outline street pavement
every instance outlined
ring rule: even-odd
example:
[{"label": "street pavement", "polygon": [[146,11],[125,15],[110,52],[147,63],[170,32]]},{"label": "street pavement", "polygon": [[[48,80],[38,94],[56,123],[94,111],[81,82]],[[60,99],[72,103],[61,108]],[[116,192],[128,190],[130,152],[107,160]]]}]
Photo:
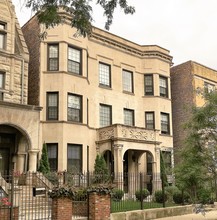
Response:
[{"label": "street pavement", "polygon": [[217,210],[213,210],[215,211],[207,211],[204,217],[201,213],[195,214],[196,213],[192,214],[189,214],[185,215],[177,216],[162,218],[158,218],[158,220],[217,220]]}]

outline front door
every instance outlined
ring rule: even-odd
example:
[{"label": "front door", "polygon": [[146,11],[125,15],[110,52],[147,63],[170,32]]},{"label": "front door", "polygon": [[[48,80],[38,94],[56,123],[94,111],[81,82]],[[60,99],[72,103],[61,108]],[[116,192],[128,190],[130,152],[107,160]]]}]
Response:
[{"label": "front door", "polygon": [[8,175],[9,171],[9,164],[10,162],[9,158],[10,159],[9,157],[10,153],[10,149],[6,148],[0,148],[0,170],[1,174],[3,174]]}]

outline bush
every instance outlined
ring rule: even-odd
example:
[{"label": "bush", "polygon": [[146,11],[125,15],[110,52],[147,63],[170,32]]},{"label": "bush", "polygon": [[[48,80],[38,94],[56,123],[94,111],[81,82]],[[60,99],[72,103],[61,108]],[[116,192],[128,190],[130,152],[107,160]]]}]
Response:
[{"label": "bush", "polygon": [[161,190],[157,190],[159,191],[155,191],[154,197],[155,195],[155,201],[159,203],[162,203],[167,201],[168,196],[166,192],[164,194],[164,198],[163,195],[163,191]]},{"label": "bush", "polygon": [[211,191],[210,189],[206,189],[202,188],[204,189],[200,189],[198,193],[198,195],[199,203],[206,204],[210,204],[212,201],[211,195]]},{"label": "bush", "polygon": [[112,197],[113,201],[120,201],[124,195],[124,191],[120,189],[113,189],[112,193]]},{"label": "bush", "polygon": [[140,201],[146,199],[144,198],[148,198],[146,197],[150,195],[150,192],[146,189],[142,189],[144,190],[137,190],[135,193],[136,199]]},{"label": "bush", "polygon": [[181,191],[178,191],[174,193],[173,197],[173,201],[177,204],[181,204],[188,203],[190,198],[189,194],[186,192],[183,193],[183,195]]},{"label": "bush", "polygon": [[165,191],[168,197],[167,198],[168,202],[173,202],[173,195],[177,192],[179,192],[179,189],[175,186],[167,186],[166,188],[165,186]]},{"label": "bush", "polygon": [[79,188],[81,189],[76,189],[73,196],[73,201],[86,201],[87,199],[87,189],[85,188]]}]

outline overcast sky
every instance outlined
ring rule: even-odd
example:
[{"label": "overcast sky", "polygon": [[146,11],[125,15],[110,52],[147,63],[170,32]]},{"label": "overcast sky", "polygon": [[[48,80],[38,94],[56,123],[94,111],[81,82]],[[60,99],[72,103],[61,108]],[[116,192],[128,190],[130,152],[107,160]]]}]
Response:
[{"label": "overcast sky", "polygon": [[[173,56],[173,63],[176,65],[191,60],[198,62],[217,71],[217,0],[127,0],[136,7],[136,11],[134,15],[126,15],[119,9],[116,10],[110,32],[126,39],[142,45],[158,45],[170,51],[170,55]],[[13,0],[16,10],[17,16],[21,26],[31,18],[31,11],[23,6],[23,0]],[[93,25],[100,28],[104,28],[105,19],[103,16],[103,12],[98,5],[93,12],[94,21]]]}]

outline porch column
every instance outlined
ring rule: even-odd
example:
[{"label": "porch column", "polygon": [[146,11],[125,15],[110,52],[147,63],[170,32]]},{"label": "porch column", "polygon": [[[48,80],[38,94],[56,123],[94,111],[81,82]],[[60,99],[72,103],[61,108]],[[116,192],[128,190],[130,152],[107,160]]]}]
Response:
[{"label": "porch column", "polygon": [[22,172],[24,171],[25,157],[25,153],[18,153],[17,155],[17,159],[16,170]]},{"label": "porch column", "polygon": [[37,170],[37,155],[39,151],[40,150],[29,150],[28,154],[29,152],[29,171],[34,172],[38,171]]},{"label": "porch column", "polygon": [[118,186],[116,187],[123,189],[123,157],[122,153],[123,145],[121,144],[115,144],[113,145],[114,155],[114,166],[115,182],[116,182]]},{"label": "porch column", "polygon": [[153,163],[153,178],[152,182],[153,192],[157,191],[155,190],[160,190],[162,188],[160,174],[160,148],[157,148],[156,146],[155,151],[155,155]]}]

